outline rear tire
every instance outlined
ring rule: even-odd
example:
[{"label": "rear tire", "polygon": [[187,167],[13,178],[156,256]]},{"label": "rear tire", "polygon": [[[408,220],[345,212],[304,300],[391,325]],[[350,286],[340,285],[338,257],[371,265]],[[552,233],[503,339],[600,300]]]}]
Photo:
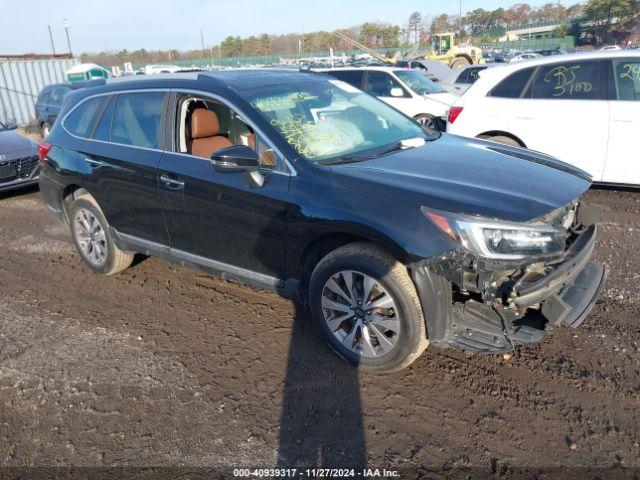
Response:
[{"label": "rear tire", "polygon": [[409,365],[421,355],[428,345],[422,308],[414,285],[405,266],[376,245],[364,241],[343,246],[330,253],[319,262],[311,275],[309,290],[310,306],[317,329],[330,346],[338,355],[360,368],[388,372],[401,370]]},{"label": "rear tire", "polygon": [[495,135],[493,136],[480,136],[480,138],[495,142],[510,146],[519,147],[523,148],[523,145],[516,140],[508,136],[502,135]]},{"label": "rear tire", "polygon": [[419,114],[412,118],[418,123],[418,124],[431,130],[436,131],[441,131],[441,128],[439,124],[438,119],[432,115],[428,114]]},{"label": "rear tire", "polygon": [[120,272],[130,266],[134,258],[134,253],[121,250],[114,243],[108,223],[95,199],[89,194],[83,194],[73,201],[69,210],[70,227],[74,243],[82,258],[93,271],[105,275],[112,275]]}]

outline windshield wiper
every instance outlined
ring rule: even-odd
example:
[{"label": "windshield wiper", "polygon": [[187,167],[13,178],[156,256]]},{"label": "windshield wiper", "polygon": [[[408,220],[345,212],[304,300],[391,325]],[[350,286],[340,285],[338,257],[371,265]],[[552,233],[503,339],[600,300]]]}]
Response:
[{"label": "windshield wiper", "polygon": [[413,148],[424,145],[427,139],[420,137],[414,137],[416,138],[405,139],[390,145],[383,149],[375,150],[370,153],[353,155],[342,157],[336,160],[324,163],[324,164],[333,165],[347,163],[357,162],[381,157],[397,151]]}]

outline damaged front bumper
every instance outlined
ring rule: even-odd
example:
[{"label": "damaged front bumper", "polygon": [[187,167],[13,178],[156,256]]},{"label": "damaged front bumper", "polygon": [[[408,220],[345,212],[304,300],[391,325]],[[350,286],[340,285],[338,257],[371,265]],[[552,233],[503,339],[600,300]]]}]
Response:
[{"label": "damaged front bumper", "polygon": [[580,325],[593,307],[606,282],[607,272],[603,267],[591,261],[595,244],[596,226],[592,224],[583,227],[561,259],[545,263],[541,262],[513,267],[484,264],[466,256],[449,255],[437,262],[430,261],[420,262],[411,269],[423,305],[430,300],[422,297],[421,287],[433,281],[433,275],[440,275],[450,280],[452,286],[450,307],[445,315],[435,319],[425,310],[428,337],[432,343],[445,348],[454,347],[473,352],[494,353],[512,350],[515,345],[540,341],[553,328],[563,323],[574,328]]}]

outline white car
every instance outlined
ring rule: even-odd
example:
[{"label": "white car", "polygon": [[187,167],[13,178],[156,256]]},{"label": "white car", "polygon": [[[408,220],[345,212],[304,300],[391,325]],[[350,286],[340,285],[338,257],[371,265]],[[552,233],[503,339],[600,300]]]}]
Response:
[{"label": "white car", "polygon": [[465,93],[475,82],[479,77],[480,72],[497,64],[483,64],[481,65],[473,65],[460,69],[453,69],[450,74],[445,77],[439,84],[441,87],[458,95]]},{"label": "white car", "polygon": [[635,136],[640,133],[640,51],[610,51],[546,57],[488,69],[482,72],[479,79],[450,109],[446,131],[462,136],[482,138],[543,152],[581,168],[591,174],[595,182],[640,185],[640,167]]},{"label": "white car", "polygon": [[542,57],[542,55],[535,53],[528,52],[526,53],[522,53],[514,57],[510,60],[510,63],[513,63],[518,62],[524,60],[529,60]]},{"label": "white car", "polygon": [[406,115],[413,118],[422,125],[430,129],[443,131],[445,128],[446,118],[449,108],[457,98],[429,79],[417,70],[392,67],[364,67],[362,68],[344,68],[326,69],[321,71],[330,75],[372,95],[392,106]]}]

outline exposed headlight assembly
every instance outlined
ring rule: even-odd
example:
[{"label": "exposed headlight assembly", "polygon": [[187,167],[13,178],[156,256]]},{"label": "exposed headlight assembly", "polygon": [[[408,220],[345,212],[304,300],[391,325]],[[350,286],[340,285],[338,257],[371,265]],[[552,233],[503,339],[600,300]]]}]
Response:
[{"label": "exposed headlight assembly", "polygon": [[422,206],[422,212],[444,233],[470,251],[485,258],[501,260],[521,260],[529,256],[544,255],[551,255],[564,252],[567,230],[542,223],[526,223],[508,222],[465,215],[454,214],[428,209]]}]

